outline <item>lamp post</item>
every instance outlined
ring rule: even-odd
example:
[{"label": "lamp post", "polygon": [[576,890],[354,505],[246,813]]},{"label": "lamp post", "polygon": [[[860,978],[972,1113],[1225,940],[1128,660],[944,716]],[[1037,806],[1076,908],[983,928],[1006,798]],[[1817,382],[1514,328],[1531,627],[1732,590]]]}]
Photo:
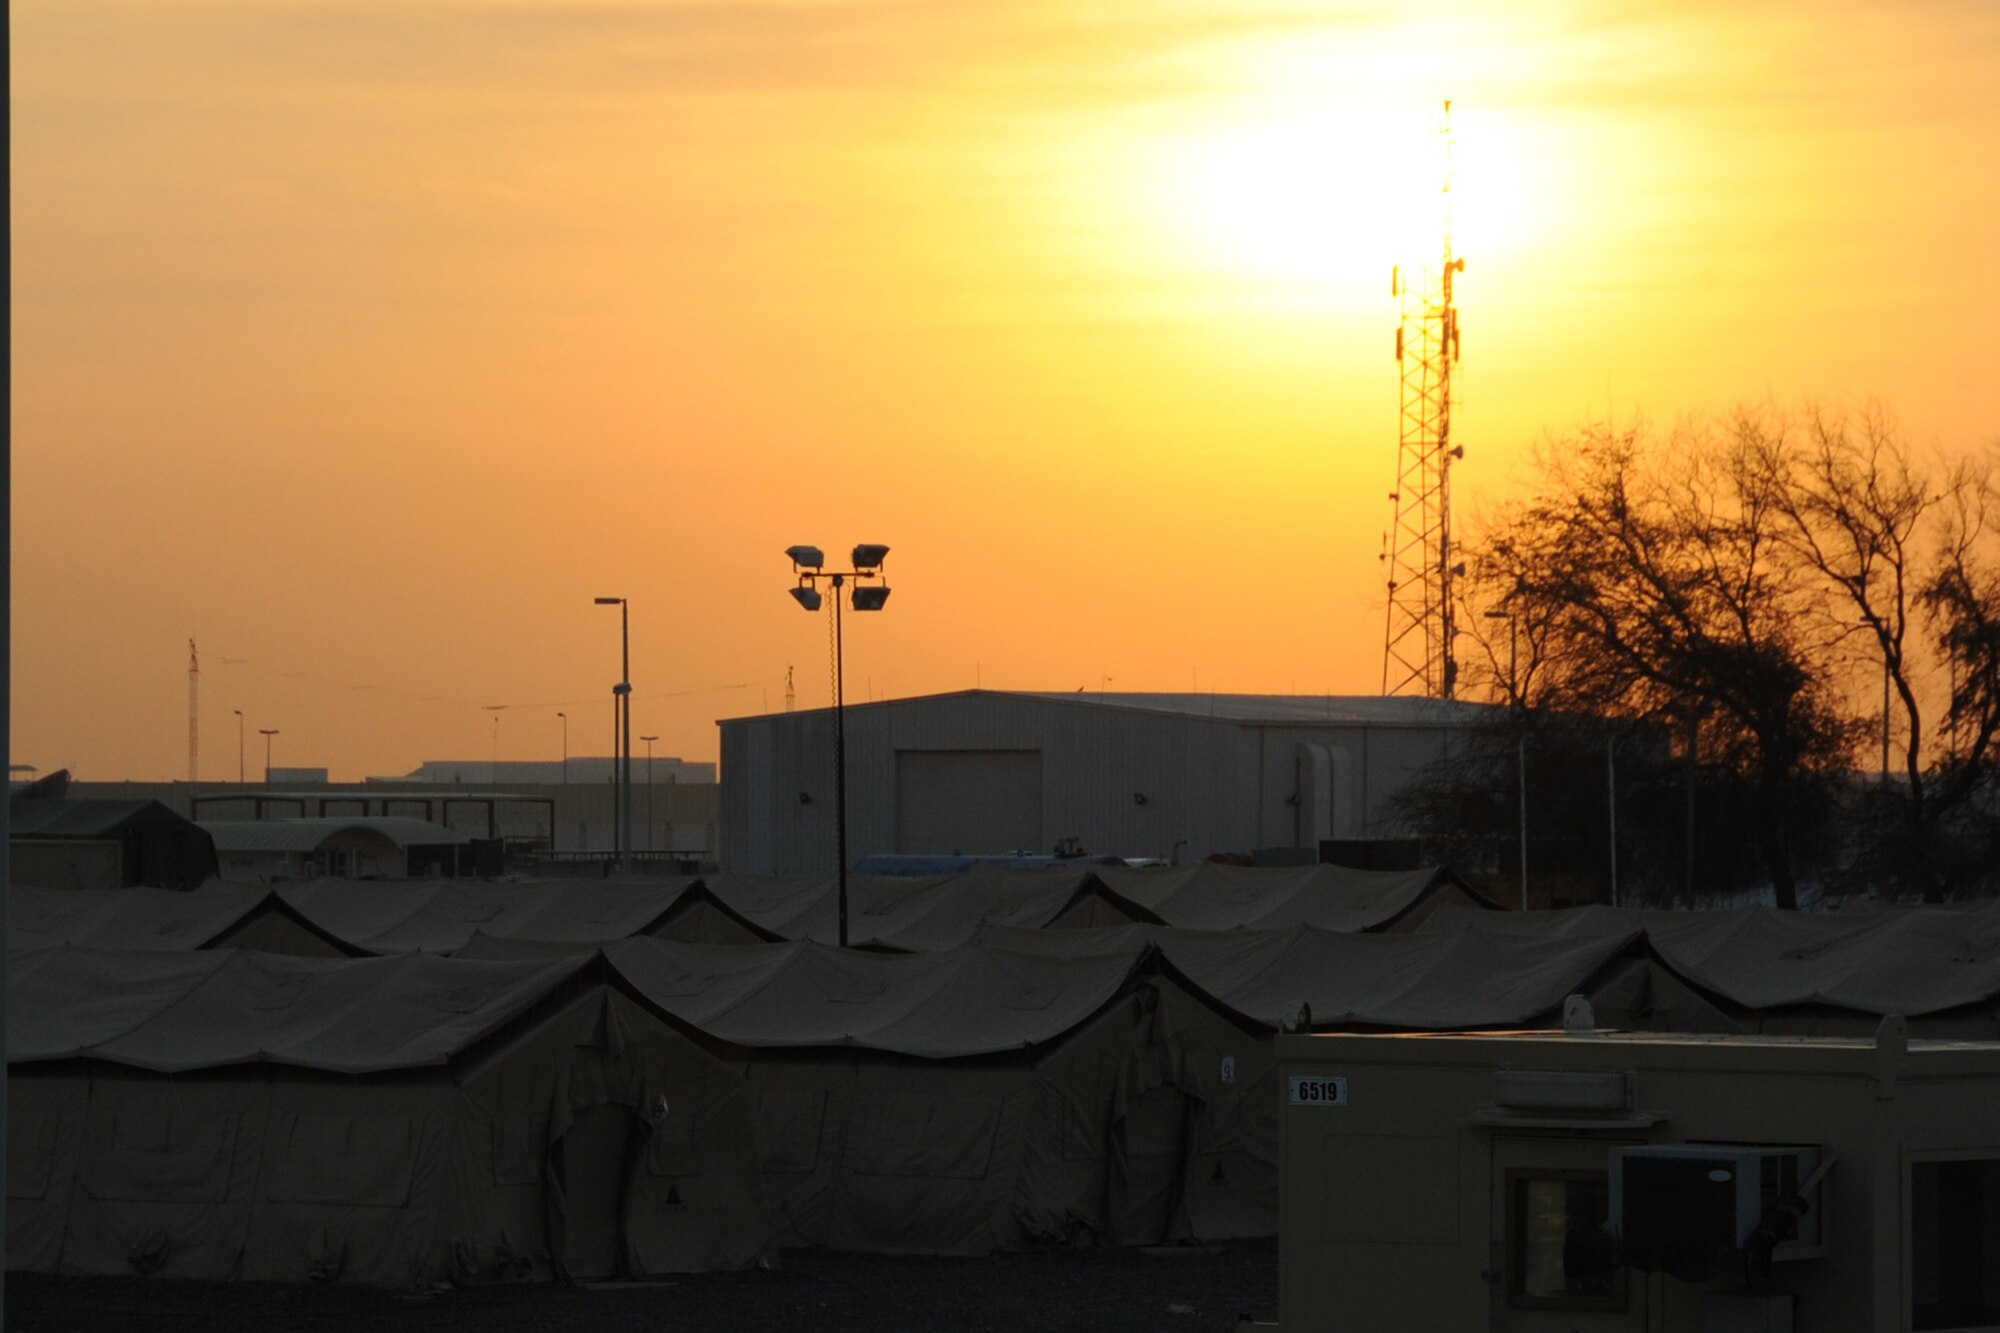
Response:
[{"label": "lamp post", "polygon": [[646,848],[650,851],[655,850],[653,845],[654,831],[654,790],[653,743],[659,739],[658,735],[645,735],[640,738],[647,744],[646,774],[647,788],[646,814],[647,818]]},{"label": "lamp post", "polygon": [[1509,624],[1510,653],[1509,657],[1508,690],[1510,702],[1517,712],[1517,762],[1519,865],[1521,908],[1525,911],[1529,909],[1527,806],[1525,751],[1525,709],[1519,693],[1517,675],[1518,621],[1512,613],[1499,610],[1489,610],[1484,613],[1486,619],[1506,620]]},{"label": "lamp post", "polygon": [[807,611],[819,611],[824,598],[818,587],[822,581],[830,583],[833,590],[833,622],[835,643],[836,799],[838,944],[844,948],[848,945],[847,838],[846,777],[844,726],[844,649],[842,623],[842,590],[852,583],[850,595],[856,612],[881,611],[891,591],[882,580],[881,568],[889,548],[879,544],[855,545],[851,554],[853,568],[847,571],[826,571],[823,552],[815,546],[797,545],[787,548],[797,582],[789,594]]},{"label": "lamp post", "polygon": [[602,596],[594,598],[594,604],[602,606],[618,605],[621,617],[621,674],[619,682],[614,688],[615,744],[614,769],[617,800],[614,864],[622,868],[631,837],[631,763],[629,641],[629,602],[625,597]]},{"label": "lamp post", "polygon": [[486,705],[482,708],[492,714],[493,727],[492,742],[492,755],[489,767],[489,785],[497,788],[497,771],[501,713],[507,705]]},{"label": "lamp post", "polygon": [[1694,907],[1695,883],[1696,818],[1696,782],[1698,766],[1699,728],[1705,710],[1697,706],[1688,708],[1685,717],[1687,723],[1685,789],[1686,811],[1686,845],[1684,871],[1685,877],[1684,889],[1685,907]]},{"label": "lamp post", "polygon": [[567,784],[568,745],[567,738],[567,713],[559,711],[557,715],[562,725],[562,743],[561,780],[563,784]]},{"label": "lamp post", "polygon": [[1883,656],[1883,684],[1881,742],[1881,786],[1886,790],[1889,780],[1890,750],[1890,662],[1888,650],[1885,645]]},{"label": "lamp post", "polygon": [[239,786],[245,782],[244,742],[244,732],[245,722],[244,715],[241,709],[232,710],[237,721],[239,745]]},{"label": "lamp post", "polygon": [[259,729],[259,734],[265,738],[266,744],[266,760],[264,778],[264,784],[268,787],[270,780],[272,738],[279,734],[279,729]]}]

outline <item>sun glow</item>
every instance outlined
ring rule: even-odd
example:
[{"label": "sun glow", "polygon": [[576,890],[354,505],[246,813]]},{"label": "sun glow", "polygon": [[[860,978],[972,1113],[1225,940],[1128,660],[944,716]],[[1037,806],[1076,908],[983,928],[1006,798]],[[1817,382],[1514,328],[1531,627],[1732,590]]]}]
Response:
[{"label": "sun glow", "polygon": [[1384,281],[1391,265],[1433,261],[1440,251],[1447,202],[1458,249],[1490,255],[1525,243],[1530,226],[1526,203],[1536,190],[1518,140],[1487,126],[1471,133],[1457,127],[1449,198],[1444,189],[1447,162],[1438,128],[1440,108],[1373,107],[1326,103],[1260,111],[1190,137],[1176,148],[1166,169],[1170,209],[1187,246],[1217,264],[1271,279]]}]

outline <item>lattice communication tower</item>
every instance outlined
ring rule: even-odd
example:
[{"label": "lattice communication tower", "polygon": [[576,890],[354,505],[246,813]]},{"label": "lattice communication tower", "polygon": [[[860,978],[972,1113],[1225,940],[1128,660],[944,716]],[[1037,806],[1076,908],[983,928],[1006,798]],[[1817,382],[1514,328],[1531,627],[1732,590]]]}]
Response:
[{"label": "lattice communication tower", "polygon": [[1446,699],[1454,698],[1456,679],[1453,580],[1463,572],[1452,547],[1449,470],[1465,451],[1452,441],[1453,372],[1460,355],[1459,322],[1454,300],[1454,276],[1464,270],[1464,260],[1453,253],[1451,218],[1452,141],[1448,100],[1439,132],[1443,163],[1441,264],[1423,266],[1413,286],[1398,267],[1392,277],[1392,292],[1402,304],[1395,346],[1401,381],[1399,445],[1393,520],[1381,558],[1387,566],[1388,602],[1383,694],[1415,693]]}]

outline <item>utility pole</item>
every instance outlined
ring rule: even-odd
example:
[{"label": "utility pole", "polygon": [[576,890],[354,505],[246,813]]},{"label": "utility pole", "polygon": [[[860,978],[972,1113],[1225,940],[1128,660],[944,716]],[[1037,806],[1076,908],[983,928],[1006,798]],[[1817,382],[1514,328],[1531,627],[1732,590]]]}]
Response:
[{"label": "utility pole", "polygon": [[1453,581],[1464,572],[1451,544],[1450,467],[1465,451],[1452,441],[1452,375],[1461,350],[1453,277],[1464,270],[1464,259],[1454,254],[1452,236],[1452,145],[1448,100],[1439,132],[1443,160],[1441,261],[1435,269],[1424,266],[1412,290],[1399,267],[1392,272],[1392,294],[1402,302],[1395,344],[1401,382],[1398,458],[1393,518],[1380,559],[1387,565],[1388,607],[1383,682],[1383,694],[1413,693],[1445,699],[1455,698],[1456,672]]},{"label": "utility pole", "polygon": [[191,786],[198,782],[199,696],[199,666],[195,640],[191,636],[188,642],[190,651],[188,672],[189,704],[188,761],[188,781]]}]

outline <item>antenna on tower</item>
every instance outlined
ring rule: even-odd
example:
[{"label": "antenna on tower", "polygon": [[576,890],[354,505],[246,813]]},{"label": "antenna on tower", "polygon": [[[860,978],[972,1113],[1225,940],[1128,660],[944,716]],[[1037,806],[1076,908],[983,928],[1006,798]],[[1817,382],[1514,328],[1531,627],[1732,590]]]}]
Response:
[{"label": "antenna on tower", "polygon": [[796,699],[793,678],[793,668],[788,663],[784,701],[785,712],[790,713],[795,711]]},{"label": "antenna on tower", "polygon": [[190,651],[188,671],[189,708],[188,759],[188,782],[192,785],[198,782],[199,696],[199,663],[195,640],[191,635],[188,642]]},{"label": "antenna on tower", "polygon": [[1460,353],[1458,313],[1454,301],[1454,275],[1464,270],[1464,260],[1454,254],[1452,238],[1452,149],[1449,99],[1438,131],[1443,162],[1441,264],[1422,267],[1413,286],[1399,267],[1392,271],[1392,295],[1401,302],[1395,347],[1400,370],[1400,421],[1393,522],[1381,558],[1387,566],[1388,609],[1383,682],[1384,695],[1410,692],[1446,699],[1454,698],[1456,677],[1453,581],[1465,571],[1451,546],[1450,473],[1452,462],[1463,457],[1463,446],[1452,443],[1452,374]]}]

